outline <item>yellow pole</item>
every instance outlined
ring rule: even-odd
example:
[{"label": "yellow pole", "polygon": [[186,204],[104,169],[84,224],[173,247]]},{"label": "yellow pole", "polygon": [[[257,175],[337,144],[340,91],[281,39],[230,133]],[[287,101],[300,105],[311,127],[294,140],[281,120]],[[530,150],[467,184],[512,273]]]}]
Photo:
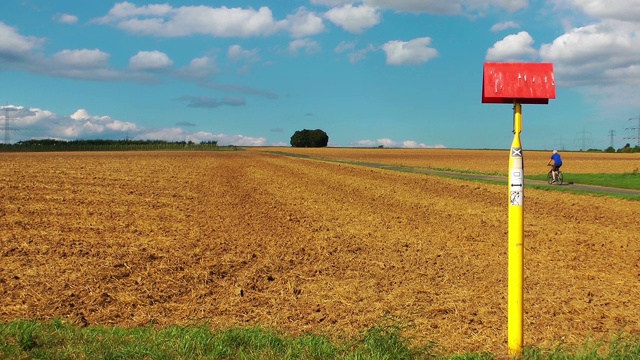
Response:
[{"label": "yellow pole", "polygon": [[523,156],[520,135],[522,128],[521,103],[514,103],[514,135],[509,162],[509,206],[508,217],[509,221],[508,236],[508,342],[509,356],[513,358],[520,358],[522,350],[523,335],[523,257],[524,213],[523,209],[524,191],[524,175]]}]

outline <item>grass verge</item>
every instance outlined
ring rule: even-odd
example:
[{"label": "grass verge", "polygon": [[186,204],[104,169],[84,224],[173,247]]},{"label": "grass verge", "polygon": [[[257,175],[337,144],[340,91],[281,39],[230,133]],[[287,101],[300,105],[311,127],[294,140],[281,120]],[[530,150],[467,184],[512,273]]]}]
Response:
[{"label": "grass verge", "polygon": [[[163,329],[148,327],[130,329],[99,327],[82,328],[57,320],[42,322],[17,320],[0,325],[0,357],[4,359],[203,359],[343,359],[347,360],[376,359],[490,360],[496,358],[491,353],[442,354],[434,343],[418,348],[409,346],[409,339],[401,338],[401,329],[396,326],[375,326],[355,339],[336,344],[324,336],[309,334],[295,338],[283,336],[259,327],[230,329],[212,332],[205,326],[170,327]],[[558,360],[562,359],[601,360],[628,360],[640,358],[640,337],[620,336],[605,344],[590,342],[578,349],[558,347],[549,351],[527,346],[523,351],[522,360]]]},{"label": "grass verge", "polygon": [[[572,182],[577,184],[592,185],[627,189],[640,190],[640,173],[632,172],[633,173],[613,174],[580,174],[564,173],[564,182],[567,183]],[[535,175],[525,176],[529,179],[546,181],[548,175],[544,174],[545,175]]]}]

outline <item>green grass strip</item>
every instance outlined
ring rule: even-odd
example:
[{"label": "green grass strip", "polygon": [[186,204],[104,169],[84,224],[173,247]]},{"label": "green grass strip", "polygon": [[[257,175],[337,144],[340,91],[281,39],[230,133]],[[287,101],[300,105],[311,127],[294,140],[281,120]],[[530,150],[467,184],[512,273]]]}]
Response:
[{"label": "green grass strip", "polygon": [[[57,320],[42,322],[17,320],[0,325],[0,358],[5,359],[257,359],[261,360],[290,359],[308,359],[319,360],[330,359],[359,360],[408,359],[457,360],[488,360],[496,358],[490,353],[476,353],[444,354],[434,342],[422,347],[411,347],[409,339],[403,338],[399,326],[375,326],[354,339],[335,344],[327,336],[308,334],[297,337],[288,337],[260,327],[236,328],[211,332],[206,325],[181,327],[175,326],[157,330],[150,326],[130,329],[94,326],[82,328]],[[631,360],[640,358],[640,336],[621,335],[606,343],[587,342],[584,346],[575,348],[556,347],[550,350],[528,347],[523,350],[522,360],[569,360],[573,359],[588,360]]]},{"label": "green grass strip", "polygon": [[[567,183],[572,182],[577,184],[592,185],[627,189],[640,190],[640,173],[632,172],[633,173],[613,174],[582,174],[564,173],[564,182]],[[544,174],[545,175],[535,175],[525,176],[529,179],[546,181],[548,175]]]}]

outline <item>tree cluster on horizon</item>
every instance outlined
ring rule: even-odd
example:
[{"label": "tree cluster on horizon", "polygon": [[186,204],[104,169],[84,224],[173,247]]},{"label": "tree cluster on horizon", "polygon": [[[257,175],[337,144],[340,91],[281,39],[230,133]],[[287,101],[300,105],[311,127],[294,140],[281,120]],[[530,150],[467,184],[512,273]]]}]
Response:
[{"label": "tree cluster on horizon", "polygon": [[290,143],[292,147],[327,147],[329,139],[327,133],[320,129],[310,130],[304,129],[295,132],[291,138]]}]

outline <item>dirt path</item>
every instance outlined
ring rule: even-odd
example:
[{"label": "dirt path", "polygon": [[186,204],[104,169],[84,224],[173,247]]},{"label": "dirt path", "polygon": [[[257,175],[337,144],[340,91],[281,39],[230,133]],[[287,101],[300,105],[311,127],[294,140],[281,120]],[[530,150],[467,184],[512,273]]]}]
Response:
[{"label": "dirt path", "polygon": [[[506,177],[488,175],[464,173],[451,172],[423,169],[392,166],[381,164],[366,163],[361,165],[397,171],[404,171],[409,172],[458,178],[490,181],[506,183],[507,179]],[[526,184],[545,186],[552,188],[558,186],[563,188],[567,188],[589,192],[608,194],[631,195],[640,196],[640,190],[627,189],[583,184],[576,184],[572,182],[561,184],[563,185],[550,185],[545,181],[527,179]]]},{"label": "dirt path", "polygon": [[[344,163],[394,171],[398,171],[455,178],[476,180],[480,180],[503,183],[507,183],[507,176],[502,176],[487,175],[472,173],[464,173],[449,171],[444,171],[404,166],[400,166],[369,162],[357,162],[336,160],[297,154],[293,153],[275,152],[269,152],[287,156],[300,157],[322,161]],[[640,196],[640,190],[627,189],[583,184],[576,184],[572,182],[565,183],[561,185],[550,185],[545,181],[527,179],[525,184],[544,186],[551,188],[559,187],[588,192],[602,194],[610,194]]]}]

